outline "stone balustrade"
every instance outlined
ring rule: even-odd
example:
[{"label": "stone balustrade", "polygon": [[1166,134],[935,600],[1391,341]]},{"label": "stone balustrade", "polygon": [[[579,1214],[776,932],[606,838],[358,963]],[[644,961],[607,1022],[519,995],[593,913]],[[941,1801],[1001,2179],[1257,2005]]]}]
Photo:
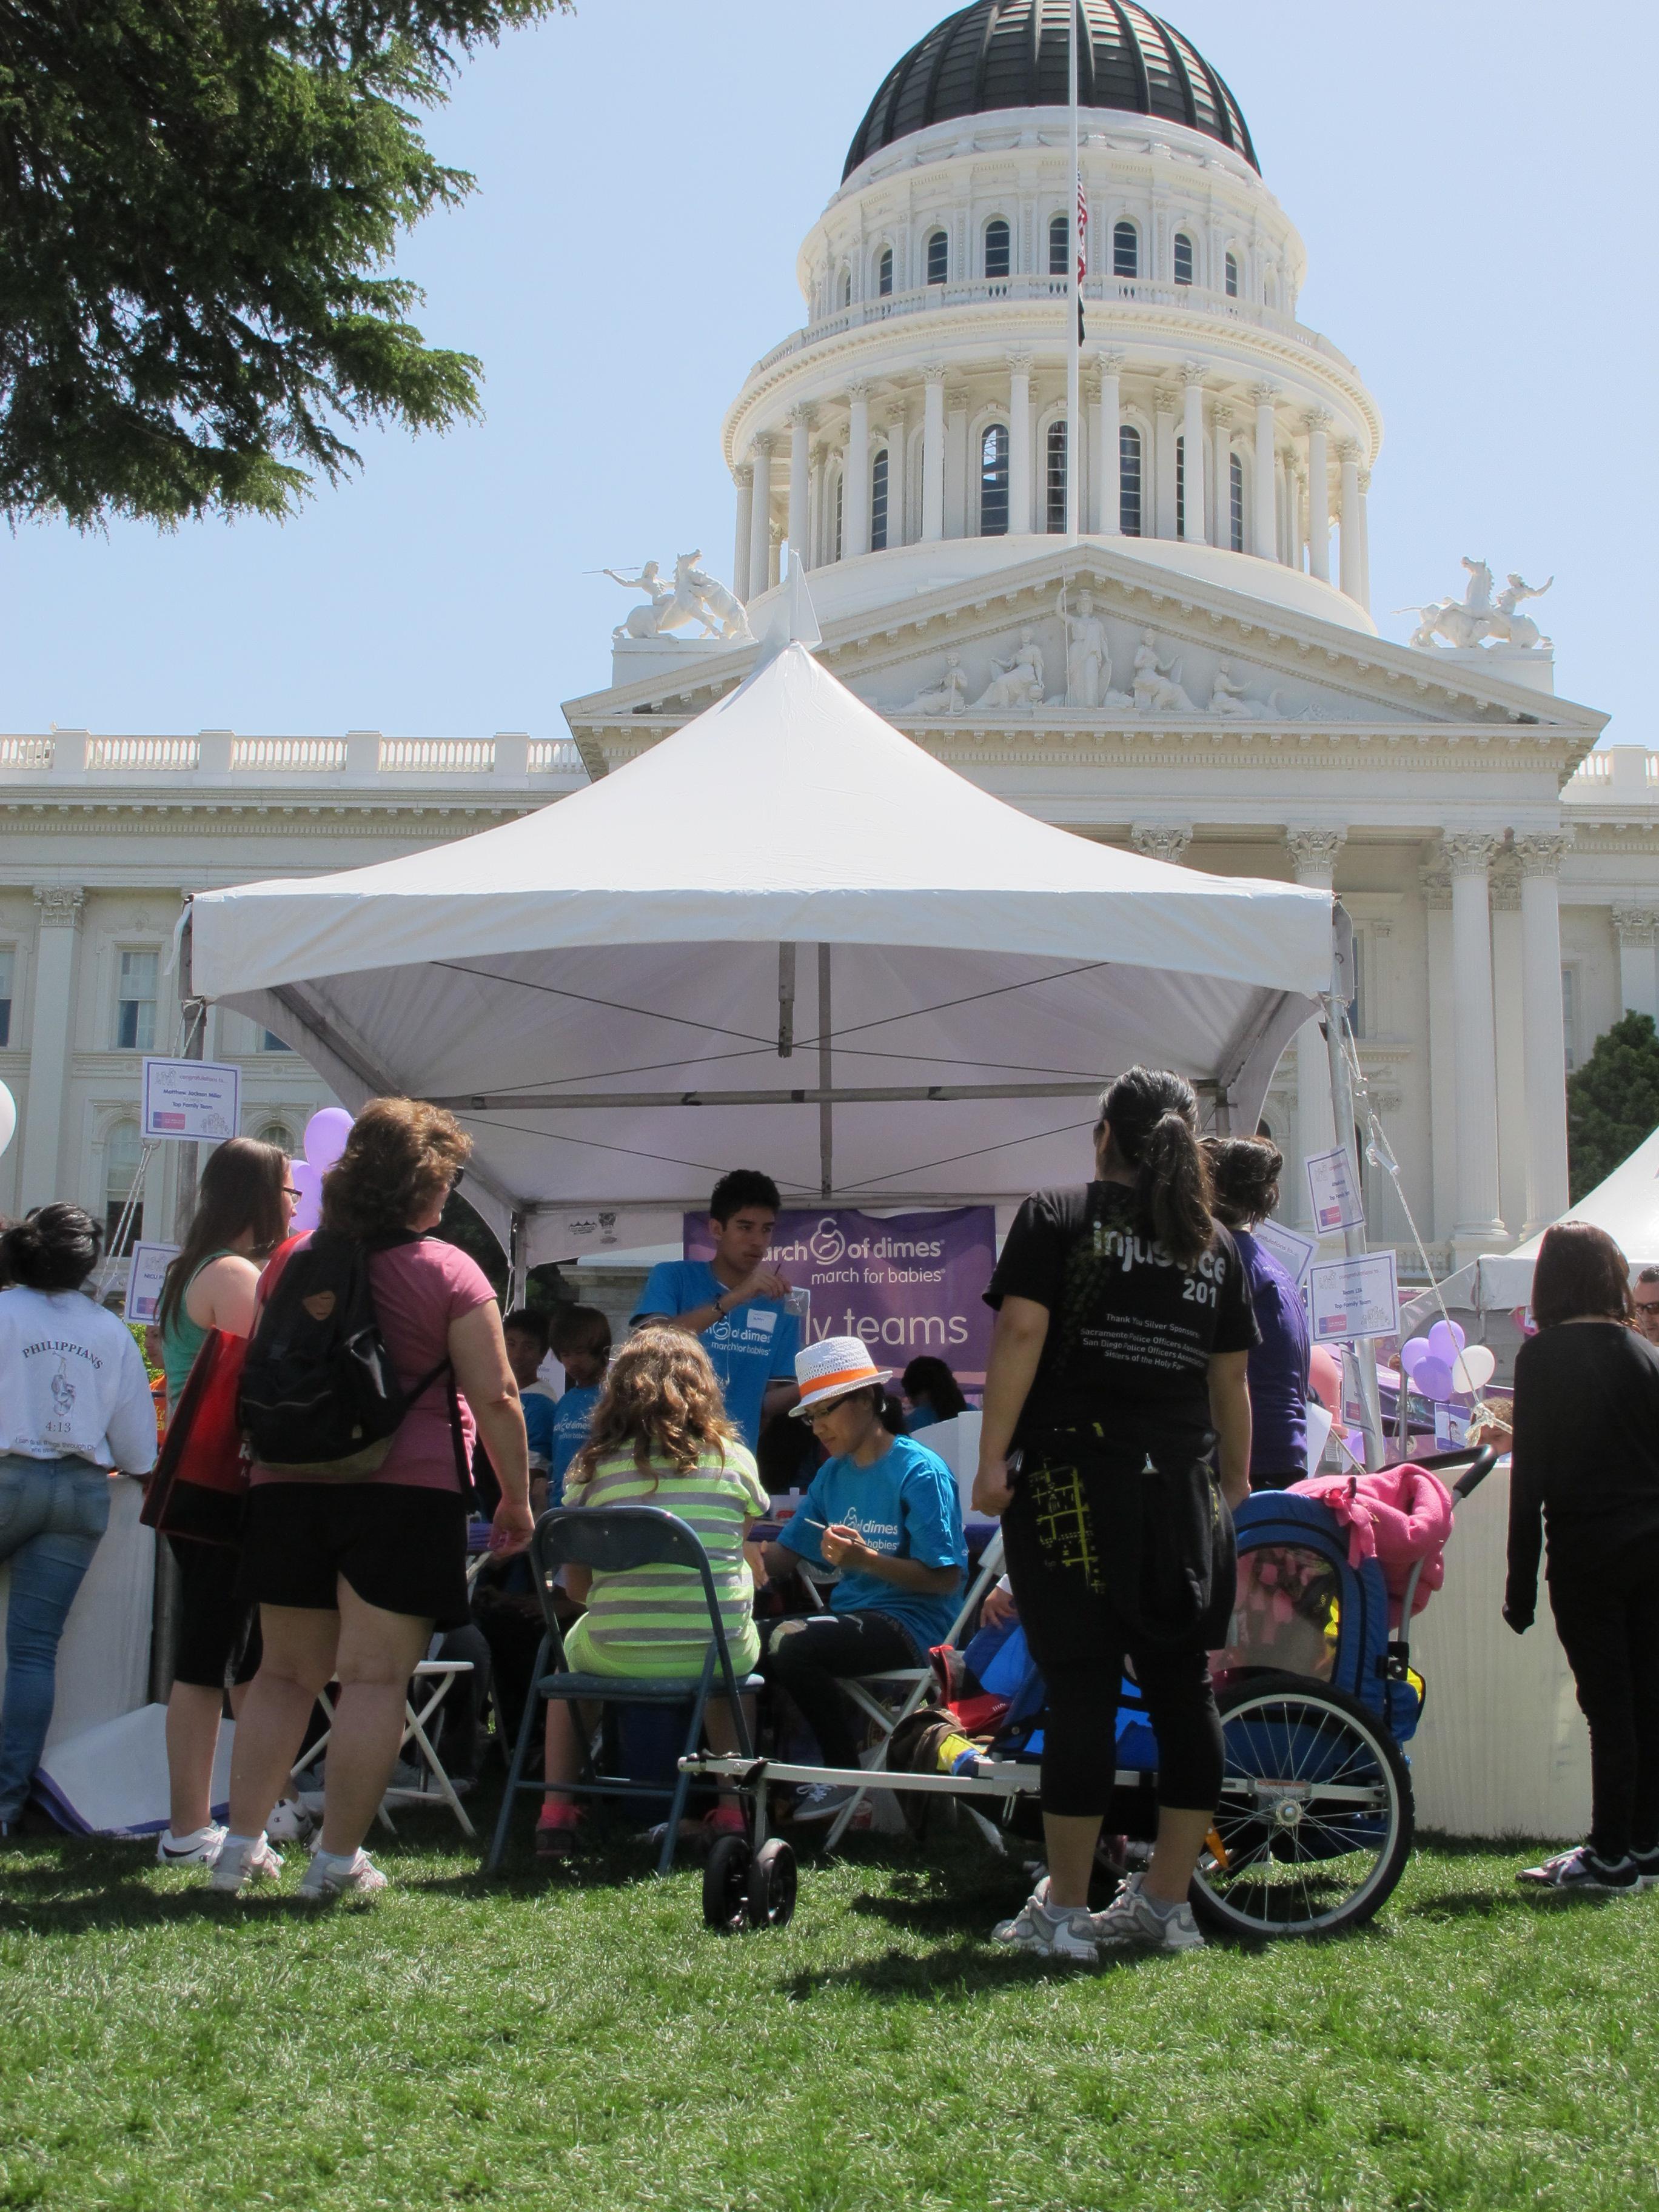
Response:
[{"label": "stone balustrade", "polygon": [[588,781],[576,746],[570,738],[536,739],[523,732],[501,732],[489,738],[389,738],[376,731],[347,732],[343,737],[242,737],[229,730],[205,730],[194,736],[94,735],[84,730],[59,729],[46,735],[0,734],[0,788],[74,786],[131,788],[158,782],[175,788],[184,778],[199,785],[311,779],[405,789],[415,780],[502,786],[532,786],[552,793],[577,787]]}]

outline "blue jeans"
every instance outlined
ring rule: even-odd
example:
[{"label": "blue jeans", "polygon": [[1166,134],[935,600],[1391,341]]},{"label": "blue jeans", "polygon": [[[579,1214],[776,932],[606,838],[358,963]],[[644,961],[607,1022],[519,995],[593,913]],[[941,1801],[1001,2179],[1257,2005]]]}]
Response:
[{"label": "blue jeans", "polygon": [[0,1709],[0,1820],[14,1820],[21,1810],[42,1753],[54,1706],[57,1651],[68,1613],[108,1522],[111,1481],[107,1473],[77,1457],[46,1461],[0,1455],[0,1562],[10,1562],[3,1707]]}]

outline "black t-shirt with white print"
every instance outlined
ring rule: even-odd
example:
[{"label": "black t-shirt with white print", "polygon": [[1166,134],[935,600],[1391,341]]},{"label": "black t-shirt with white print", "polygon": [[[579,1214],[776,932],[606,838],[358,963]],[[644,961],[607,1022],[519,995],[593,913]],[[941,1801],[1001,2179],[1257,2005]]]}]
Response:
[{"label": "black t-shirt with white print", "polygon": [[1212,1437],[1206,1366],[1211,1355],[1248,1351],[1260,1340],[1243,1268],[1231,1234],[1218,1224],[1211,1247],[1190,1268],[1179,1266],[1160,1243],[1139,1229],[1133,1194],[1127,1186],[1095,1181],[1085,1188],[1040,1192],[1027,1199],[1016,1218],[985,1296],[994,1308],[1009,1295],[1044,1305],[1051,1317],[1038,1370],[1017,1428],[1014,1443],[1024,1446],[1042,1431],[1103,1422],[1109,1443],[1188,1444],[1201,1454]]}]

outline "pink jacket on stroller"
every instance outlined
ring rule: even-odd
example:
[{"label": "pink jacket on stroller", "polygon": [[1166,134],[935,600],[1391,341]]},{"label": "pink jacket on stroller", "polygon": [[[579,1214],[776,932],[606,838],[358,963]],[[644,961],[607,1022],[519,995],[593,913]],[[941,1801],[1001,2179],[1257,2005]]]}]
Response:
[{"label": "pink jacket on stroller", "polygon": [[1413,1566],[1419,1560],[1425,1562],[1413,1599],[1413,1613],[1419,1613],[1444,1581],[1443,1548],[1452,1524],[1453,1507],[1449,1492],[1432,1472],[1409,1462],[1370,1473],[1314,1478],[1290,1486],[1292,1493],[1319,1498],[1349,1530],[1349,1563],[1356,1568],[1365,1557],[1377,1559],[1390,1599],[1390,1628],[1398,1629],[1404,1595]]}]

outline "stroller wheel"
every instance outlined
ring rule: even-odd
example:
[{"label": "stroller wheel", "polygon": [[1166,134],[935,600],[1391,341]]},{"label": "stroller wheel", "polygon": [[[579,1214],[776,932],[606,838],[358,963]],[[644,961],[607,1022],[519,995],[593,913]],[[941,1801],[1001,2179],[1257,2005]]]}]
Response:
[{"label": "stroller wheel", "polygon": [[792,1918],[797,1898],[798,1872],[796,1856],[789,1843],[775,1838],[763,1844],[749,1869],[746,1912],[747,1922],[751,1928],[781,1927]]},{"label": "stroller wheel", "polygon": [[1225,1753],[1222,1793],[1209,1843],[1194,1877],[1191,1899],[1196,1915],[1212,1929],[1256,1938],[1328,1933],[1368,1920],[1394,1891],[1410,1851],[1413,1815],[1409,1774],[1399,1747],[1383,1723],[1348,1696],[1302,1677],[1280,1674],[1233,1685],[1219,1699]]},{"label": "stroller wheel", "polygon": [[715,1843],[705,1864],[702,1889],[702,1914],[708,1928],[723,1933],[741,1929],[745,1921],[745,1898],[751,1857],[750,1847],[745,1837],[724,1834]]}]

